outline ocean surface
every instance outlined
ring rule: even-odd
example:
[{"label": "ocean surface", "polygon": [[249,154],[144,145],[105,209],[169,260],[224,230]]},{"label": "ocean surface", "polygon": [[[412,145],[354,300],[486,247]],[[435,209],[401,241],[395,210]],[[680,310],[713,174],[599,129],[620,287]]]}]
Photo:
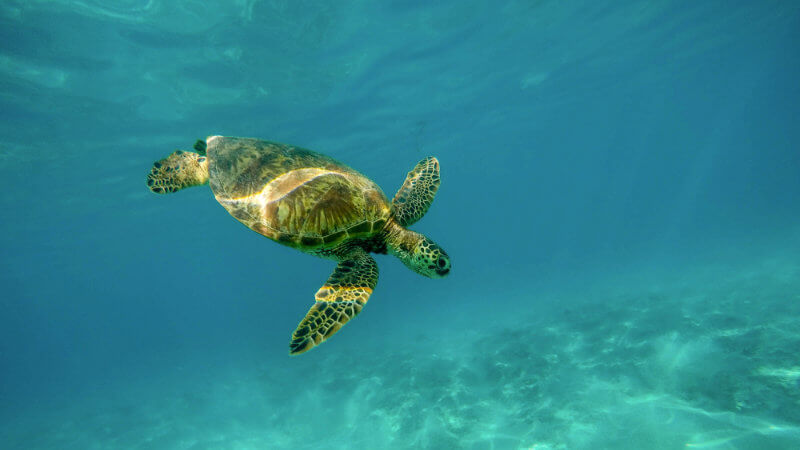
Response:
[{"label": "ocean surface", "polygon": [[[800,443],[800,1],[423,1],[161,0],[2,0],[0,12],[0,449],[35,449],[798,449]],[[440,160],[442,184],[431,210],[412,228],[432,238],[450,254],[453,270],[445,279],[424,279],[392,256],[376,255],[381,277],[367,307],[341,331],[311,352],[289,357],[289,338],[336,264],[277,244],[245,228],[221,208],[206,185],[163,196],[149,192],[144,180],[154,161],[215,134],[256,137],[316,150],[342,161],[377,181],[390,199],[417,161],[431,154]]]}]

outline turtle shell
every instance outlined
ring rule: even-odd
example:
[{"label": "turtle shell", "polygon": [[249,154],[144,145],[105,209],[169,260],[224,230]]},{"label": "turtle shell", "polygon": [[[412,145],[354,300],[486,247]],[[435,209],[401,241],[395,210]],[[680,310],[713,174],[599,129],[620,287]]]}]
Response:
[{"label": "turtle shell", "polygon": [[371,237],[382,230],[391,214],[390,203],[379,187],[364,175],[329,157],[309,150],[282,144],[250,138],[213,136],[207,139],[207,155],[209,163],[209,183],[218,202],[234,217],[253,230],[280,243],[306,250],[332,248],[349,239]]}]

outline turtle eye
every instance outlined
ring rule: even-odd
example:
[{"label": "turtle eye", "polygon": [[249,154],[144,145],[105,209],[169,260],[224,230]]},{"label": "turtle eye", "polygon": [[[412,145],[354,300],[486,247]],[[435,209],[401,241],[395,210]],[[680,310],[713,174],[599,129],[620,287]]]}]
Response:
[{"label": "turtle eye", "polygon": [[439,276],[444,276],[448,274],[450,270],[448,258],[444,256],[440,256],[437,261],[437,266],[436,271]]}]

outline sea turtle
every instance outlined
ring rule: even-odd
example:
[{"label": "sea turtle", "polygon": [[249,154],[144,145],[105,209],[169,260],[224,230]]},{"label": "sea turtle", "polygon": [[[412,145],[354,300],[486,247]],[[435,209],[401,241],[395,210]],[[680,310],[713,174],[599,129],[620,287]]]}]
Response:
[{"label": "sea turtle", "polygon": [[197,141],[194,152],[178,150],[154,164],[147,178],[149,189],[158,194],[172,193],[187,187],[209,184],[217,200],[232,216],[251,229],[277,242],[314,255],[339,261],[336,268],[314,297],[316,301],[294,331],[290,344],[290,354],[300,354],[323,342],[359,313],[372,293],[378,278],[377,263],[368,253],[393,254],[412,270],[427,277],[439,278],[448,274],[451,268],[450,259],[443,249],[423,235],[407,229],[427,212],[440,185],[439,164],[434,156],[421,160],[407,176],[391,203],[377,184],[355,170],[327,156],[298,147],[251,138],[212,136],[205,141]]}]

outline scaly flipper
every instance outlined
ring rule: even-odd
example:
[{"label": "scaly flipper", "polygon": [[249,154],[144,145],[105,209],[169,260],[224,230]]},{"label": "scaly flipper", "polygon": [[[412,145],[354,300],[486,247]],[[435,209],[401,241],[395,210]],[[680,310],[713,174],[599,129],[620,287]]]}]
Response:
[{"label": "scaly flipper", "polygon": [[411,172],[409,172],[404,183],[395,196],[392,202],[396,219],[400,225],[406,227],[418,221],[429,209],[440,184],[439,165],[438,160],[434,157],[427,157],[418,163]]},{"label": "scaly flipper", "polygon": [[359,313],[367,301],[377,283],[378,275],[378,269],[375,260],[360,248],[356,246],[338,265],[327,281],[318,291],[315,296],[316,302],[310,309],[305,317],[294,331],[290,345],[290,355],[296,355],[309,350],[327,339],[335,333],[345,324]]}]

